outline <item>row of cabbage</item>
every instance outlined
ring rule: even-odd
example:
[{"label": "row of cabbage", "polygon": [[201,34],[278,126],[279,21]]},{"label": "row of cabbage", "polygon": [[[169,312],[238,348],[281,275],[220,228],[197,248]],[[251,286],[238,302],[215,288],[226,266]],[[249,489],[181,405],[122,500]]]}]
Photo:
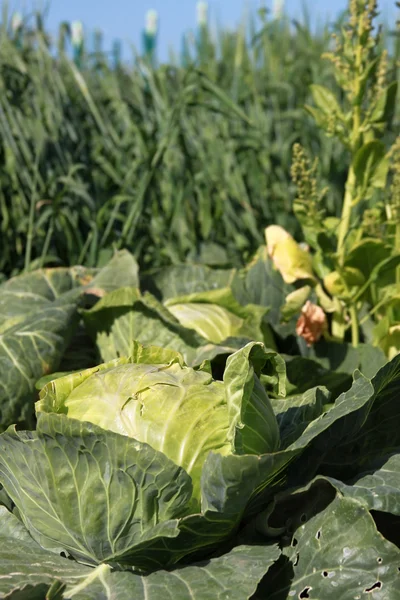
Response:
[{"label": "row of cabbage", "polygon": [[274,598],[396,598],[400,581],[400,439],[399,420],[400,358],[387,359],[381,348],[362,342],[357,348],[331,340],[326,327],[320,327],[308,299],[299,316],[291,303],[295,289],[276,269],[266,247],[261,247],[251,263],[241,270],[224,270],[189,264],[141,274],[129,252],[119,252],[101,271],[79,267],[35,271],[17,277],[0,286],[0,402],[2,433],[0,437],[0,596],[10,598],[145,599]]}]

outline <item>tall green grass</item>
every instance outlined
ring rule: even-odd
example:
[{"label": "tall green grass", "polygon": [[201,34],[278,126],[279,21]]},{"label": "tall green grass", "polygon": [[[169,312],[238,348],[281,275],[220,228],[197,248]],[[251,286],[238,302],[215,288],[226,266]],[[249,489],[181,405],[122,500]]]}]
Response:
[{"label": "tall green grass", "polygon": [[334,86],[330,64],[320,56],[329,47],[331,28],[327,24],[314,31],[307,25],[254,17],[232,32],[221,29],[215,37],[206,26],[184,41],[182,55],[165,65],[136,54],[130,66],[120,62],[121,49],[116,43],[111,56],[102,52],[99,34],[92,53],[86,39],[74,61],[70,56],[68,25],[61,25],[58,39],[52,41],[39,14],[17,32],[10,31],[8,15],[4,15],[0,33],[0,271],[5,277],[24,269],[47,265],[84,263],[89,266],[101,265],[116,248],[128,247],[144,267],[179,262],[186,259],[201,259],[220,264],[245,260],[263,240],[263,226],[277,222],[296,234],[297,226],[291,210],[294,191],[290,180],[291,146],[298,141],[320,158],[321,180],[331,183],[327,201],[331,214],[338,214],[348,164],[340,146],[320,133],[302,106],[311,102],[308,85],[313,82]]}]

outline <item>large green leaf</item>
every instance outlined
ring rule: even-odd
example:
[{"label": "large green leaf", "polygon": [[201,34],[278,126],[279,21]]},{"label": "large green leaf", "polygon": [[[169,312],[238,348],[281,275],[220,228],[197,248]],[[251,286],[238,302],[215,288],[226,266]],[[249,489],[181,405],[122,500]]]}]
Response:
[{"label": "large green leaf", "polygon": [[[307,413],[295,413],[291,407],[289,398],[287,418],[283,407],[283,413],[278,420],[284,427],[286,419],[287,432],[283,429],[283,449],[275,454],[262,456],[259,460],[258,470],[254,475],[254,490],[248,511],[254,512],[271,497],[271,493],[284,485],[297,485],[308,480],[320,469],[331,469],[334,465],[339,469],[350,468],[360,471],[358,464],[362,464],[363,449],[357,443],[359,437],[365,438],[367,444],[369,434],[374,439],[373,427],[383,435],[387,429],[394,431],[397,427],[397,418],[390,421],[392,427],[388,428],[387,421],[372,416],[375,405],[382,406],[382,401],[390,398],[392,407],[398,406],[395,386],[398,360],[384,366],[372,382],[359,372],[355,372],[353,384],[349,390],[339,396],[334,404],[317,417],[310,421]],[[387,454],[390,450],[391,446],[385,436],[383,444],[376,446],[377,439],[370,441],[371,456],[374,456],[374,442],[377,455]],[[329,398],[322,389],[320,393],[319,405],[311,398],[311,407],[307,409],[309,416],[314,410],[318,413],[322,404]],[[243,457],[222,457],[214,461],[238,459]],[[366,423],[371,423],[371,430],[365,430]],[[397,431],[391,438],[399,437]],[[273,457],[273,464],[269,462]]]},{"label": "large green leaf", "polygon": [[[333,405],[321,414],[321,408],[329,399],[326,389],[315,390],[315,399],[311,390],[299,402],[300,406],[292,407],[289,399],[286,416],[284,407],[278,419],[283,431],[282,449],[272,454],[266,454],[259,457],[210,455],[203,470],[203,478],[210,477],[209,470],[215,473],[226,465],[235,473],[248,473],[253,470],[252,483],[253,489],[247,510],[249,514],[255,513],[271,499],[274,493],[288,484],[293,485],[309,480],[321,465],[330,458],[337,447],[351,442],[361,429],[373,404],[373,387],[370,380],[356,372],[352,387],[340,396]],[[214,496],[217,484],[214,484]],[[300,407],[305,402],[304,409]],[[286,400],[282,400],[282,406]]]},{"label": "large green leaf", "polygon": [[165,306],[183,326],[194,330],[205,339],[215,344],[222,343],[229,338],[236,337],[247,338],[257,341],[263,341],[263,334],[261,329],[263,318],[268,309],[257,305],[251,305],[242,306],[235,299],[229,287],[203,292],[199,292],[172,298],[164,302]]},{"label": "large green leaf", "polygon": [[[41,548],[30,537],[15,537],[15,530],[23,528],[15,517],[0,507],[0,595],[21,600],[43,600],[50,587],[61,589],[59,598],[79,600],[110,600],[114,598],[120,600],[158,600],[163,596],[180,600],[211,600],[228,597],[233,600],[245,600],[251,597],[262,577],[279,557],[280,551],[277,545],[253,546],[239,546],[221,557],[173,571],[157,571],[145,577],[128,571],[113,571],[105,564],[92,568],[47,552]],[[57,597],[48,595],[49,600],[54,600]]]},{"label": "large green leaf", "polygon": [[102,359],[108,361],[119,356],[128,356],[131,350],[132,342],[136,340],[143,344],[150,344],[173,349],[181,353],[188,364],[199,364],[207,358],[211,358],[220,353],[228,354],[235,350],[237,346],[229,343],[219,346],[210,343],[191,329],[182,326],[176,318],[153,296],[148,293],[142,294],[134,288],[121,288],[105,296],[90,311],[85,311],[83,315],[85,323],[99,347]]},{"label": "large green leaf", "polygon": [[400,406],[398,399],[400,392],[400,356],[397,356],[379,370],[370,383],[371,389],[369,402],[370,408],[363,418],[362,426],[349,438],[345,435],[341,442],[334,447],[334,451],[328,453],[325,458],[326,463],[330,465],[349,465],[353,467],[366,465],[373,460],[396,451],[400,443],[400,429],[398,425],[400,414]]},{"label": "large green leaf", "polygon": [[[31,416],[35,394],[35,382],[41,377],[58,369],[65,350],[73,337],[78,320],[77,307],[83,293],[89,293],[95,296],[101,296],[116,285],[131,284],[137,280],[137,268],[133,257],[127,251],[116,254],[109,264],[99,272],[81,267],[44,269],[15,277],[0,286],[0,428],[3,429],[13,422],[22,421]],[[84,361],[86,352],[82,349],[82,331],[77,340],[72,339],[74,354],[71,361],[67,356],[62,369],[66,370],[76,365],[77,348]]]},{"label": "large green leaf", "polygon": [[158,562],[155,555],[145,549],[156,540],[178,535],[177,518],[185,513],[192,491],[191,481],[187,474],[159,452],[128,437],[105,431],[91,424],[69,419],[63,415],[41,414],[36,432],[18,432],[11,427],[0,438],[0,481],[15,504],[27,529],[34,539],[44,548],[57,553],[63,550],[82,562],[93,564],[105,561],[133,564],[143,568],[150,568]]},{"label": "large green leaf", "polygon": [[76,302],[71,303],[60,300],[46,302],[40,309],[36,306],[34,312],[25,314],[25,318],[4,331],[7,324],[3,324],[3,332],[0,337],[0,428],[3,429],[12,422],[29,420],[33,411],[33,402],[35,394],[35,383],[41,376],[57,369],[60,360],[77,323]]},{"label": "large green leaf", "polygon": [[[341,394],[334,404],[317,417],[313,420],[301,424],[294,413],[294,430],[302,433],[296,439],[290,428],[284,439],[284,446],[288,455],[297,460],[286,471],[285,477],[291,485],[299,485],[314,475],[322,463],[331,457],[339,446],[351,441],[361,428],[371,408],[373,397],[373,388],[371,382],[357,371],[352,387],[346,392]],[[321,403],[328,398],[326,391],[322,391]],[[280,423],[285,419],[284,415],[279,418]],[[289,403],[289,412],[293,414]],[[288,417],[290,427],[290,417]]]},{"label": "large green leaf", "polygon": [[307,447],[307,451],[301,457],[289,474],[292,483],[297,484],[313,476],[318,468],[323,473],[340,479],[344,476],[348,479],[363,471],[371,461],[394,452],[400,444],[399,431],[397,427],[399,406],[397,400],[400,381],[400,357],[396,357],[379,371],[372,381],[356,371],[351,388],[339,396],[331,407],[319,417],[308,424],[302,435],[288,446],[286,450],[294,450]]},{"label": "large green leaf", "polygon": [[320,387],[316,387],[306,391],[302,394],[290,396],[284,399],[272,399],[271,403],[277,419],[280,431],[281,443],[281,448],[285,448],[298,439],[309,424],[320,416],[323,412],[324,405],[328,403],[330,399],[330,393],[324,388]]},{"label": "large green leaf", "polygon": [[285,302],[286,296],[294,289],[293,286],[285,283],[280,273],[275,268],[271,259],[269,258],[266,246],[262,246],[247,267],[237,273],[232,283],[232,289],[235,296],[241,304],[253,304],[268,307],[269,311],[266,316],[267,321],[280,333],[284,335],[293,330],[293,324],[280,325],[281,317],[281,309]]},{"label": "large green leaf", "polygon": [[381,459],[373,464],[364,472],[360,474],[347,483],[342,482],[331,478],[329,479],[342,494],[356,499],[370,510],[376,510],[389,513],[400,516],[400,454],[397,453]]},{"label": "large green leaf", "polygon": [[212,269],[203,265],[178,265],[157,270],[144,277],[143,282],[143,287],[155,295],[163,302],[175,297],[198,293],[229,287],[234,278],[236,270],[232,269],[225,270],[219,269]]},{"label": "large green leaf", "polygon": [[256,594],[256,599],[285,600],[292,598],[308,598],[318,600],[343,599],[371,597],[381,600],[397,600],[399,591],[399,578],[400,550],[381,536],[377,529],[373,519],[366,508],[356,500],[338,496],[323,510],[312,517],[295,531],[292,543],[285,551],[288,563],[282,560],[279,568],[265,578],[262,589],[267,591],[267,596],[261,593]]},{"label": "large green leaf", "polygon": [[110,261],[100,270],[94,276],[89,285],[93,292],[98,288],[102,294],[119,288],[129,286],[139,288],[139,282],[138,265],[132,254],[125,250],[123,250],[116,253]]},{"label": "large green leaf", "polygon": [[0,334],[6,332],[17,324],[23,322],[26,318],[47,308],[56,301],[72,302],[76,300],[83,289],[93,294],[103,296],[106,292],[125,286],[138,286],[138,269],[135,259],[126,250],[116,254],[108,264],[102,270],[89,269],[79,266],[64,268],[42,269],[15,277],[0,285]]},{"label": "large green leaf", "polygon": [[359,269],[364,275],[365,279],[368,279],[373,269],[379,264],[390,256],[392,252],[391,245],[382,240],[374,238],[364,238],[352,247],[350,251],[346,254],[345,261],[345,265]]},{"label": "large green leaf", "polygon": [[317,106],[324,114],[327,118],[331,118],[332,116],[339,117],[343,122],[345,118],[339,103],[335,94],[328,88],[324,86],[316,84],[310,85],[310,90],[315,103]]},{"label": "large green leaf", "polygon": [[262,344],[251,343],[228,358],[224,375],[225,392],[229,415],[229,431],[228,436],[232,441],[236,452],[240,454],[244,453],[260,455],[277,450],[280,444],[278,425],[269,399],[259,380],[260,373],[268,366],[278,394],[284,395],[285,383],[285,367],[284,362],[279,355],[272,351],[265,350]]},{"label": "large green leaf", "polygon": [[15,277],[0,286],[0,334],[4,334],[29,317],[38,313],[44,309],[51,307],[53,303],[63,298],[65,294],[81,286],[87,279],[87,272],[82,266],[69,269],[65,268],[41,270]]},{"label": "large green leaf", "polygon": [[279,272],[275,268],[272,261],[269,257],[267,247],[264,245],[259,248],[252,261],[243,269],[236,273],[232,283],[235,295],[241,304],[252,303],[264,306],[271,306],[271,311],[275,311],[275,317],[278,318],[280,307],[283,303],[288,292],[293,290],[292,286],[285,284]]},{"label": "large green leaf", "polygon": [[321,340],[305,351],[306,356],[316,361],[326,369],[338,373],[345,373],[352,375],[354,370],[358,369],[366,376],[370,378],[374,376],[380,368],[386,364],[387,359],[381,349],[368,344],[360,344],[356,349],[350,343],[338,343]]},{"label": "large green leaf", "polygon": [[[254,514],[269,502],[275,493],[287,485],[296,485],[312,477],[330,451],[342,442],[349,440],[359,431],[371,407],[373,389],[369,380],[360,374],[356,374],[356,378],[351,389],[340,396],[334,405],[316,418],[312,419],[313,412],[319,413],[323,402],[328,398],[326,389],[316,390],[317,399],[305,397],[305,401],[313,405],[304,412],[294,413],[289,401],[286,425],[288,430],[283,429],[284,434],[282,447],[280,451],[258,457],[244,456],[228,456],[210,455],[203,470],[203,477],[209,476],[208,469],[212,462],[214,472],[229,464],[232,471],[249,473],[253,469],[252,483],[253,489],[249,503],[246,509],[247,513]],[[285,418],[283,414],[279,419],[281,423]],[[254,457],[255,463],[251,462]],[[303,416],[306,420],[302,421]]]},{"label": "large green leaf", "polygon": [[288,384],[287,385],[287,395],[300,394],[316,386],[323,386],[329,389],[333,398],[351,386],[352,378],[350,373],[328,369],[321,365],[321,363],[311,359],[300,356],[285,356],[286,368]]},{"label": "large green leaf", "polygon": [[378,140],[373,140],[364,144],[357,152],[353,160],[353,167],[355,178],[355,184],[359,200],[363,199],[367,199],[371,197],[373,192],[373,188],[384,188],[386,184],[387,176],[390,164],[386,154],[386,148],[382,141]]}]

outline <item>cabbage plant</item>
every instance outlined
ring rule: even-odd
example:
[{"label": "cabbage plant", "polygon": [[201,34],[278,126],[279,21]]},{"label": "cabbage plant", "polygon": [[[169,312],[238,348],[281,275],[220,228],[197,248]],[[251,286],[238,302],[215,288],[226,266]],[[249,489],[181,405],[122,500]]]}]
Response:
[{"label": "cabbage plant", "polygon": [[121,568],[132,567],[139,572],[147,572],[163,566],[170,566],[193,554],[200,556],[230,537],[237,527],[248,503],[267,474],[273,479],[275,463],[262,470],[259,461],[260,455],[273,456],[280,446],[279,428],[269,397],[260,381],[261,371],[278,394],[284,391],[285,366],[282,358],[259,343],[253,342],[229,357],[222,382],[214,380],[207,362],[197,369],[188,367],[180,354],[172,350],[133,344],[132,354],[81,372],[72,373],[49,382],[42,390],[36,407],[38,420],[36,432],[20,432],[10,427],[0,441],[2,455],[0,480],[33,539],[44,549],[57,553],[64,552],[79,562],[91,565],[106,563]]},{"label": "cabbage plant", "polygon": [[[397,598],[400,557],[396,528],[400,514],[399,474],[400,438],[399,425],[400,356],[384,366],[371,380],[356,370],[351,387],[332,402],[327,388],[318,387],[284,398],[285,372],[283,358],[254,341],[228,357],[222,381],[212,378],[209,362],[196,369],[188,367],[177,351],[133,344],[131,355],[47,382],[37,404],[37,423],[35,431],[19,431],[12,425],[0,437],[0,587],[0,597],[55,600],[111,600],[157,600],[162,597],[192,600],[228,597],[233,600],[272,598],[352,597],[375,593],[377,598]],[[265,385],[274,392],[267,396]]]}]

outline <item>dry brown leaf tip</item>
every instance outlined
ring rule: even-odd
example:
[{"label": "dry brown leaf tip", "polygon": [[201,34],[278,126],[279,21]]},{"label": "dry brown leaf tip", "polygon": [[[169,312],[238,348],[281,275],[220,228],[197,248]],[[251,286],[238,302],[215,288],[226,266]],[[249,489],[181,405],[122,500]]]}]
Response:
[{"label": "dry brown leaf tip", "polygon": [[296,325],[296,334],[304,338],[308,346],[310,346],[319,340],[327,328],[327,319],[325,313],[321,307],[308,300],[304,305]]}]

